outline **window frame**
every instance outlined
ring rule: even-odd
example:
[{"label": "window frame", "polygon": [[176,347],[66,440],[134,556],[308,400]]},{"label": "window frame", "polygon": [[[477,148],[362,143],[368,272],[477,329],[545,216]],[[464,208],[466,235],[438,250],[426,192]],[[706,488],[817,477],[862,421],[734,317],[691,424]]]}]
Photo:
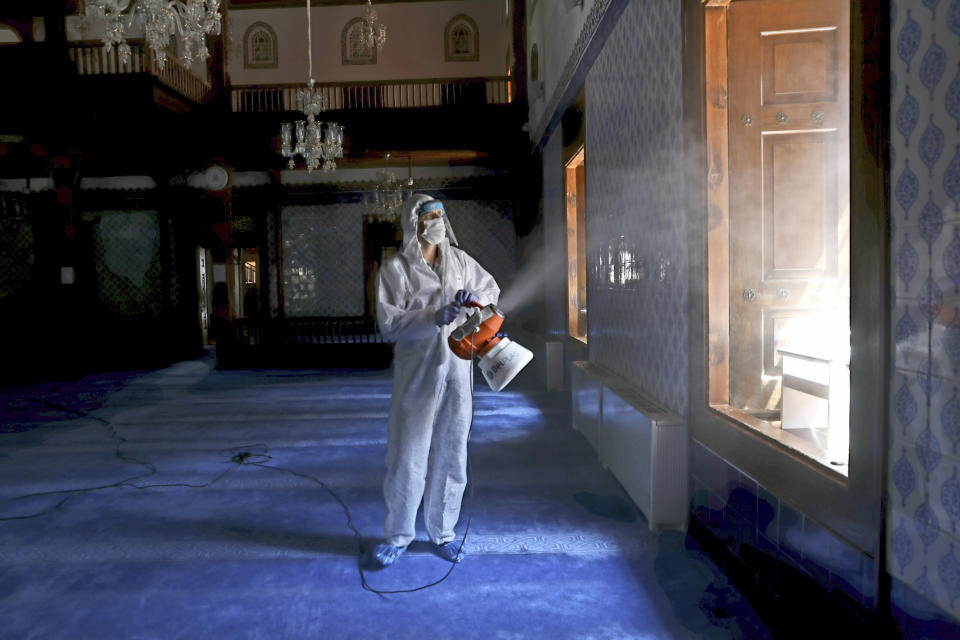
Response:
[{"label": "window frame", "polygon": [[[563,163],[565,203],[565,225],[567,240],[567,280],[566,287],[567,333],[570,338],[588,344],[589,324],[587,309],[587,291],[586,222],[586,170],[585,145],[581,144],[575,153]],[[575,267],[577,275],[571,278],[571,271]],[[575,198],[574,203],[569,202],[572,194]],[[576,286],[576,297],[571,289]],[[580,299],[580,291],[584,296]],[[579,315],[582,307],[583,315]],[[573,304],[575,298],[578,304]]]},{"label": "window frame", "polygon": [[[825,471],[846,477],[848,465],[835,466],[828,452],[811,440],[783,427],[772,424],[765,418],[746,411],[734,398],[734,378],[732,356],[744,343],[734,340],[734,332],[740,330],[740,326],[731,322],[734,304],[731,298],[736,295],[731,289],[731,282],[737,260],[734,244],[738,235],[730,231],[737,199],[731,192],[730,171],[730,137],[733,133],[728,122],[728,102],[710,101],[706,108],[706,143],[710,160],[711,187],[708,191],[708,208],[712,212],[707,240],[707,304],[710,341],[708,346],[710,363],[708,386],[711,409],[789,447],[806,458],[821,465]],[[729,56],[719,56],[715,62],[707,66],[707,93],[725,94],[736,80],[728,78]],[[728,39],[726,10],[712,12],[714,16],[706,25],[705,42],[706,50],[714,49]],[[764,234],[773,232],[764,224],[756,232]],[[728,2],[711,4],[729,7],[732,3]],[[834,259],[833,270],[835,277],[838,266]],[[823,275],[830,276],[830,266]],[[845,255],[849,261],[849,246]],[[771,258],[765,255],[765,262]]]},{"label": "window frame", "polygon": [[685,125],[694,135],[688,136],[686,177],[688,182],[689,247],[700,249],[689,253],[689,419],[691,436],[788,503],[873,557],[878,557],[882,543],[882,503],[887,464],[886,435],[888,428],[890,327],[886,177],[886,133],[882,123],[889,121],[883,87],[889,72],[887,36],[874,17],[882,11],[850,0],[850,230],[852,251],[850,269],[851,380],[849,476],[842,477],[782,441],[773,430],[754,429],[710,407],[709,308],[707,262],[708,190],[716,188],[709,178],[708,150],[700,143],[706,142],[708,111],[725,103],[723,96],[707,95],[706,74],[708,61],[707,21],[723,19],[730,2],[745,0],[683,0],[684,32],[700,36],[685,39],[684,60]]}]

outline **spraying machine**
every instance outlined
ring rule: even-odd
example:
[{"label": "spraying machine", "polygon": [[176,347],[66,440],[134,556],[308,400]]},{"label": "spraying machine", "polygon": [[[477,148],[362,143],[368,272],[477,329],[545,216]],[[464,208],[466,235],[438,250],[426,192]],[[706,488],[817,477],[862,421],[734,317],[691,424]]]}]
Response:
[{"label": "spraying machine", "polygon": [[461,359],[468,360],[476,357],[483,376],[492,390],[496,392],[502,390],[533,358],[532,352],[506,337],[501,337],[497,335],[504,321],[504,315],[493,303],[483,306],[475,302],[466,305],[478,309],[448,336],[448,343],[452,351]]}]

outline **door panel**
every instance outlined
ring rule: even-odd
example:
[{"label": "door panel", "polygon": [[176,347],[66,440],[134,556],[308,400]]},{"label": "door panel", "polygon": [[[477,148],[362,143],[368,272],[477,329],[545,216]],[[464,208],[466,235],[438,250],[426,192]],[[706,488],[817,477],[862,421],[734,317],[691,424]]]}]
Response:
[{"label": "door panel", "polygon": [[783,279],[835,278],[837,274],[837,229],[839,217],[835,171],[823,171],[837,155],[837,131],[833,130],[807,133],[771,133],[762,137],[763,175],[763,223],[764,233],[764,281]]},{"label": "door panel", "polygon": [[801,29],[785,31],[769,31],[761,33],[761,54],[763,58],[762,83],[764,105],[773,105],[837,101],[839,86],[838,36],[835,26],[821,29]]},{"label": "door panel", "polygon": [[849,5],[833,0],[742,0],[729,6],[728,38],[730,230],[730,404],[764,416],[779,408],[781,392],[778,347],[787,345],[821,352],[829,349],[827,334],[841,333],[840,324],[848,315],[848,278],[843,271],[848,262],[849,188],[849,81]]}]

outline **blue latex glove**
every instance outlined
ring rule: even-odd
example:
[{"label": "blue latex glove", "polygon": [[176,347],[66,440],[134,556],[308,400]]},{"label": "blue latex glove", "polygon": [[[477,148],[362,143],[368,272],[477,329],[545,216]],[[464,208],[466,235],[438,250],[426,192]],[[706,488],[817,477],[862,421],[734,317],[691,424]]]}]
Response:
[{"label": "blue latex glove", "polygon": [[461,307],[455,301],[439,308],[435,315],[435,322],[437,326],[443,326],[448,324],[456,318]]},{"label": "blue latex glove", "polygon": [[460,306],[466,305],[471,302],[478,302],[478,297],[468,290],[462,289],[455,294],[454,301]]}]

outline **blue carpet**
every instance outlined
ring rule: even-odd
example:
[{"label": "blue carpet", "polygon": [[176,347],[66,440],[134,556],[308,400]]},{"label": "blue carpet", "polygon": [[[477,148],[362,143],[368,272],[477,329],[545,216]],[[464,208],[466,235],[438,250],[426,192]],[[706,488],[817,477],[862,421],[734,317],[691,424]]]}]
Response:
[{"label": "blue carpet", "polygon": [[[159,370],[97,374],[76,381],[0,388],[0,570],[0,639],[318,638],[475,638],[494,639],[767,638],[770,634],[742,596],[689,539],[679,532],[649,533],[646,522],[570,423],[566,396],[542,392],[523,375],[504,392],[495,395],[477,380],[471,456],[473,474],[458,532],[470,521],[466,558],[441,585],[412,593],[381,597],[361,588],[357,550],[369,548],[381,536],[384,511],[380,490],[391,385],[389,371],[309,370],[217,370],[206,356]],[[369,586],[382,590],[410,589],[441,579],[451,565],[432,555],[419,522],[419,538],[392,568],[365,573]],[[360,539],[351,531],[341,504],[309,475],[326,484],[348,506]]]}]

